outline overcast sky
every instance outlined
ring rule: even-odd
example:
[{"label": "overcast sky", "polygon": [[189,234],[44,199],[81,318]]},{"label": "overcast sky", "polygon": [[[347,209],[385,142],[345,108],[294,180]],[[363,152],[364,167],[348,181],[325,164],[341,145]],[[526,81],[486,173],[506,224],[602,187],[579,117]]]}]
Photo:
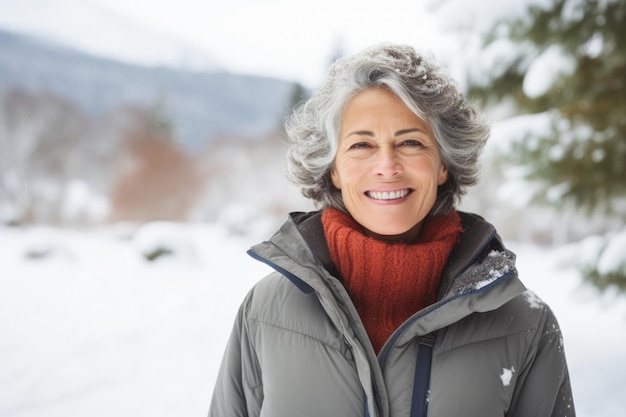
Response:
[{"label": "overcast sky", "polygon": [[[95,14],[87,11],[95,4],[99,14],[117,18],[108,22],[124,20],[127,26],[137,24],[145,29],[184,41],[211,58],[225,69],[236,72],[264,75],[299,81],[311,87],[319,83],[335,50],[339,47],[346,53],[351,53],[373,44],[384,41],[402,42],[437,52],[442,40],[435,18],[425,10],[426,0],[387,0],[383,1],[323,0],[304,2],[288,0],[20,0],[0,0],[0,26],[29,29],[44,34],[54,33],[65,41],[69,40],[87,49],[118,50],[122,53],[126,43],[131,44],[136,39],[117,24],[94,24],[86,16]],[[138,59],[151,48],[145,46],[133,48]],[[160,49],[166,51],[164,43]]]},{"label": "overcast sky", "polygon": [[305,2],[289,0],[223,0],[219,1],[195,0],[158,1],[152,0],[93,0],[150,26],[174,34],[209,52],[218,62],[235,71],[251,72],[302,80],[309,84],[315,83],[320,79],[333,52],[339,45],[348,53],[381,41],[393,41],[404,42],[419,46],[433,46],[440,42],[435,19],[424,11],[423,0],[356,1],[318,0]]}]

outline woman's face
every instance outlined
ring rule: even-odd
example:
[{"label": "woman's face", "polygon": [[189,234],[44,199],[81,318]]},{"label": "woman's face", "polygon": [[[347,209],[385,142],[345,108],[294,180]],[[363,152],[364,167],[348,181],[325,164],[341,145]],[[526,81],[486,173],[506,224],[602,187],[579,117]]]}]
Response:
[{"label": "woman's face", "polygon": [[409,242],[415,241],[420,233],[423,220],[435,203],[438,186],[447,181],[447,171],[442,164],[435,137],[428,123],[413,113],[402,101],[389,91],[381,88],[373,88],[361,92],[348,102],[342,118],[338,141],[338,150],[331,172],[332,183],[341,191],[343,201],[348,211],[357,222],[366,229],[366,233],[383,240]]}]

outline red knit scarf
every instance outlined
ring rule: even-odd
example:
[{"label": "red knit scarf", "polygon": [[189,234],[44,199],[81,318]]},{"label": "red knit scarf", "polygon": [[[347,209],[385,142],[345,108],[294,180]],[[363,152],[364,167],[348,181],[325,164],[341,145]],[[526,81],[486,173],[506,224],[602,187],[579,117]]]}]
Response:
[{"label": "red knit scarf", "polygon": [[432,217],[425,222],[418,242],[414,244],[391,244],[364,235],[360,226],[349,216],[335,208],[328,208],[322,214],[322,223],[332,260],[342,276],[345,288],[353,301],[366,329],[374,349],[378,353],[391,334],[411,315],[436,301],[439,283],[446,261],[462,230],[459,213],[455,212],[448,215]]}]

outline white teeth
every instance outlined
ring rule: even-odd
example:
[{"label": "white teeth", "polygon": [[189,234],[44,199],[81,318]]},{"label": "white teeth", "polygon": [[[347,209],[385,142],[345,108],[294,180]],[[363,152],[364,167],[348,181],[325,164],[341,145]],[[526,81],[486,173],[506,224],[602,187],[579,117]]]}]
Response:
[{"label": "white teeth", "polygon": [[389,192],[368,192],[369,197],[378,200],[392,200],[402,198],[409,194],[409,189],[405,189],[401,190]]}]

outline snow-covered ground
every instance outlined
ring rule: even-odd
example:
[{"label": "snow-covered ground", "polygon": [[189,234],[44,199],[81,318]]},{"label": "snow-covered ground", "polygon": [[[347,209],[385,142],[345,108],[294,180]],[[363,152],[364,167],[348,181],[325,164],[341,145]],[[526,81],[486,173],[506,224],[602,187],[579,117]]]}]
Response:
[{"label": "snow-covered ground", "polygon": [[[44,228],[24,229],[0,229],[0,417],[144,416],[163,417],[202,416],[206,414],[225,342],[240,301],[251,286],[268,271],[267,267],[249,258],[244,251],[266,233],[260,231],[253,236],[232,235],[221,225],[199,225],[151,224],[134,233],[123,227],[113,227],[96,231],[82,232]],[[518,266],[524,281],[554,309],[562,327],[579,417],[623,417],[626,402],[626,297],[610,293],[602,295],[582,284],[574,269],[568,266],[577,247],[550,249],[524,244],[510,243],[518,258]],[[151,262],[145,258],[158,253],[172,251]]]}]

